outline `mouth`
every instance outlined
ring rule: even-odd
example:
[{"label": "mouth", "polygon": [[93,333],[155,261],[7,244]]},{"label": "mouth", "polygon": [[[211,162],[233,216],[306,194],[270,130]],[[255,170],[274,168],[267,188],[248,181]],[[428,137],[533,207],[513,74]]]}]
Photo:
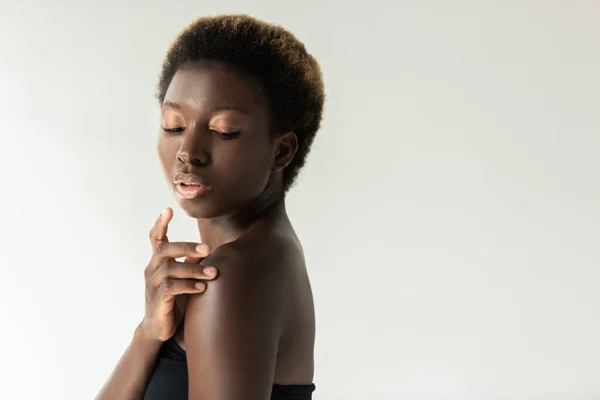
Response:
[{"label": "mouth", "polygon": [[206,185],[198,184],[189,184],[178,182],[175,186],[177,193],[181,198],[187,199],[191,199],[200,197],[208,191],[208,187]]},{"label": "mouth", "polygon": [[200,197],[206,193],[210,188],[201,178],[195,175],[191,174],[176,174],[174,182],[176,191],[179,196],[184,199],[192,199]]}]

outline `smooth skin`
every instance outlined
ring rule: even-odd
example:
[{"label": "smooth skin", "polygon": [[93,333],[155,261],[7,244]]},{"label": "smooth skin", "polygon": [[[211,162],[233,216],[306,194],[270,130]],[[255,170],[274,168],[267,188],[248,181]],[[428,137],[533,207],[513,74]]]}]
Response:
[{"label": "smooth skin", "polygon": [[[199,265],[200,261],[210,253],[207,245],[198,243],[178,242],[169,243],[167,235],[168,225],[173,215],[172,209],[166,208],[156,221],[149,234],[152,250],[152,257],[144,272],[146,281],[145,317],[136,330],[132,341],[105,385],[98,394],[97,399],[141,399],[158,353],[163,342],[172,337],[183,318],[182,306],[176,307],[176,299],[181,304],[182,295],[203,293],[206,288],[206,281],[215,279],[217,272],[214,267],[206,267]],[[182,263],[174,259],[185,257]]]},{"label": "smooth skin", "polygon": [[[176,296],[174,303],[165,287],[189,290],[193,282],[160,285],[169,274],[147,271],[147,293],[157,293],[147,305],[145,320],[160,321],[155,324],[141,323],[132,342],[107,384],[119,398],[140,399],[152,371],[152,366],[161,344],[174,328],[169,321],[177,321],[175,302],[181,305],[184,317],[174,333],[175,339],[187,354],[190,399],[214,400],[269,399],[273,385],[309,384],[313,382],[315,321],[312,293],[301,246],[286,212],[282,175],[298,149],[297,137],[292,131],[270,136],[270,109],[260,84],[222,66],[209,64],[180,70],[175,75],[167,91],[161,112],[161,130],[158,138],[157,149],[167,184],[182,209],[197,221],[202,241],[212,250],[210,254],[191,254],[192,244],[178,246],[205,267],[216,267],[219,277],[208,284],[206,291]],[[200,198],[186,199],[177,196],[174,176],[179,173],[191,173],[201,177],[209,189]],[[178,279],[207,280],[213,277],[204,270],[202,276],[178,275]],[[100,398],[116,398],[101,393]],[[167,265],[164,260],[159,263],[154,265]]]}]

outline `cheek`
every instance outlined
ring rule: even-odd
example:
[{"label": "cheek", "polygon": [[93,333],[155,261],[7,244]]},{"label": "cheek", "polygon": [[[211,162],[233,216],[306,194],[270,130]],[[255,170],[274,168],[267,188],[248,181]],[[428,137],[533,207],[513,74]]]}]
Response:
[{"label": "cheek", "polygon": [[271,170],[271,152],[270,148],[264,145],[259,146],[255,143],[245,143],[241,142],[229,144],[219,149],[214,155],[215,167],[220,171],[220,175],[225,175],[226,179],[232,187],[230,188],[237,192],[243,191],[250,195],[260,193],[264,188],[269,178]]},{"label": "cheek", "polygon": [[173,167],[173,162],[175,157],[176,149],[173,148],[172,141],[165,140],[164,138],[159,138],[157,142],[157,152],[160,163],[164,173],[165,173],[165,177],[169,177],[167,175],[171,174]]}]

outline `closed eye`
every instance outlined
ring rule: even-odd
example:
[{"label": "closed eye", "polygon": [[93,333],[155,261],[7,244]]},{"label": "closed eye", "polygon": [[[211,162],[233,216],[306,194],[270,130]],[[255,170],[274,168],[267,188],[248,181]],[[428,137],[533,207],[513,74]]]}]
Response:
[{"label": "closed eye", "polygon": [[177,133],[181,132],[186,128],[181,127],[177,127],[175,128],[163,128],[162,127],[163,131],[171,133]]},{"label": "closed eye", "polygon": [[[223,132],[215,130],[210,130],[210,132],[218,136],[223,139],[227,140],[236,138],[241,132],[242,131],[228,132]],[[184,131],[186,129],[183,127],[177,127],[173,128],[162,128],[164,132],[173,133],[179,133]]]},{"label": "closed eye", "polygon": [[240,131],[230,132],[223,132],[214,130],[210,130],[210,131],[223,139],[228,140],[236,138],[240,133]]}]

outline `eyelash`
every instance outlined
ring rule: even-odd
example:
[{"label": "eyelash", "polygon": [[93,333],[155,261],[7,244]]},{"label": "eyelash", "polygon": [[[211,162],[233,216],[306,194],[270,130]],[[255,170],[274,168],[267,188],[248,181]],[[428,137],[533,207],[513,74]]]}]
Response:
[{"label": "eyelash", "polygon": [[[229,132],[222,132],[214,130],[209,130],[209,131],[226,140],[229,140],[234,138],[238,136],[240,132],[241,131]],[[171,134],[178,133],[182,132],[185,128],[179,127],[177,128],[163,128],[163,132],[164,131]]]}]

